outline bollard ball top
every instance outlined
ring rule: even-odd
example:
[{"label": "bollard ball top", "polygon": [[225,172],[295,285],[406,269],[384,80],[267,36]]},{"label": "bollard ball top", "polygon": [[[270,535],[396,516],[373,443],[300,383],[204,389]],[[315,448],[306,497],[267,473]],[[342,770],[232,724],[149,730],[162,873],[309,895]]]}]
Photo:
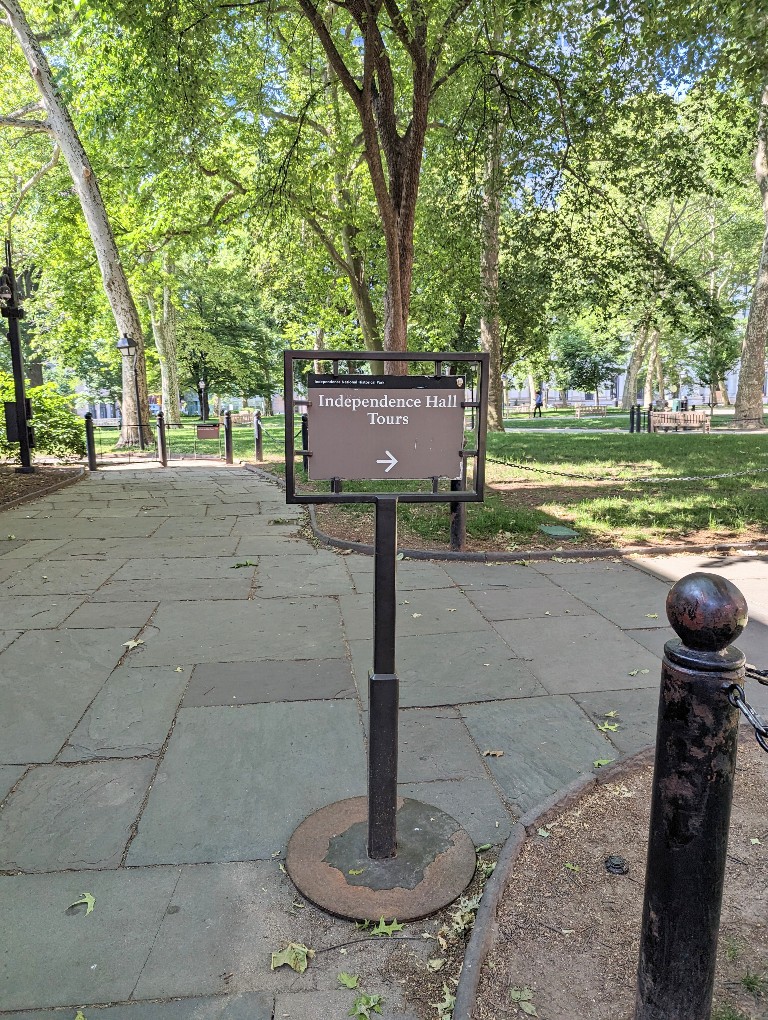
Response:
[{"label": "bollard ball top", "polygon": [[667,615],[671,625],[685,646],[692,649],[717,652],[726,648],[741,634],[748,620],[748,609],[745,597],[733,583],[719,575],[703,572],[694,572],[680,579],[669,591],[666,602]]}]

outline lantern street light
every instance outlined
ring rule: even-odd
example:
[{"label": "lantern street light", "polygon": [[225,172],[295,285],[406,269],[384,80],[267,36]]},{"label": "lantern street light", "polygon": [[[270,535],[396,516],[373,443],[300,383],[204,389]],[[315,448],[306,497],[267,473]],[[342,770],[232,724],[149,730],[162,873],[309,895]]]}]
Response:
[{"label": "lantern street light", "polygon": [[19,441],[21,466],[16,470],[22,473],[32,473],[36,470],[31,463],[31,448],[33,444],[33,437],[28,422],[31,417],[31,408],[26,399],[23,359],[20,340],[19,321],[24,315],[24,310],[19,304],[19,287],[12,266],[12,252],[10,239],[5,240],[5,265],[0,273],[0,299],[2,316],[8,319],[8,339],[11,351],[12,371],[14,382],[14,401],[5,404],[6,433],[9,441]]},{"label": "lantern street light", "polygon": [[200,416],[202,421],[206,420],[207,416],[205,412],[205,398],[206,382],[202,377],[198,382],[198,386],[200,398]]},{"label": "lantern street light", "polygon": [[135,396],[138,432],[140,449],[144,451],[145,445],[141,420],[141,411],[139,387],[138,372],[138,344],[134,339],[125,334],[117,341],[117,347],[123,357],[128,359],[133,372]]}]

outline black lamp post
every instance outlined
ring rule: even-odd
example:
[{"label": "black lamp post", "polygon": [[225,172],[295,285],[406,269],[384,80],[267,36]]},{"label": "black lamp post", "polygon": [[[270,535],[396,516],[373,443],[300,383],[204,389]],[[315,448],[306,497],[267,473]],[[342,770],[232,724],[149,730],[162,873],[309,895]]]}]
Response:
[{"label": "black lamp post", "polygon": [[19,321],[24,315],[24,311],[18,302],[19,291],[12,265],[12,252],[10,239],[5,240],[5,265],[0,276],[0,297],[2,316],[8,319],[8,340],[10,344],[15,401],[6,404],[5,411],[7,436],[10,441],[19,441],[21,466],[16,470],[22,473],[32,473],[36,470],[31,463],[32,434],[28,424],[31,412],[26,400],[24,370],[19,327]]},{"label": "black lamp post", "polygon": [[205,422],[207,417],[205,409],[205,398],[206,382],[202,377],[198,382],[199,393],[200,397],[200,416],[202,421]]},{"label": "black lamp post", "polygon": [[141,419],[141,411],[137,363],[138,359],[138,344],[129,336],[123,335],[117,343],[117,347],[123,357],[130,360],[130,364],[133,372],[135,395],[138,433],[140,449],[144,451],[145,447]]}]

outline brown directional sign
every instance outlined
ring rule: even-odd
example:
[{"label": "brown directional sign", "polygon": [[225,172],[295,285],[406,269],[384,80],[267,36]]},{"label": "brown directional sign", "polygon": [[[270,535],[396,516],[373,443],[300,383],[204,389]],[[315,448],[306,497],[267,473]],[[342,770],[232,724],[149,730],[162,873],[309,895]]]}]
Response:
[{"label": "brown directional sign", "polygon": [[461,453],[464,437],[464,378],[456,376],[427,377],[415,376],[340,376],[309,374],[307,404],[309,440],[309,478],[314,479],[423,479],[433,477],[456,478],[461,475]]}]

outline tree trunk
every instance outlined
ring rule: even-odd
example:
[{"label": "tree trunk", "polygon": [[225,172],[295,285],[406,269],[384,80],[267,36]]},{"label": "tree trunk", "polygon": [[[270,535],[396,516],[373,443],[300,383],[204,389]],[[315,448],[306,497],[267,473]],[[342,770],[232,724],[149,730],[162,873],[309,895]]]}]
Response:
[{"label": "tree trunk", "polygon": [[179,391],[176,334],[177,317],[170,293],[170,288],[166,285],[163,289],[163,305],[162,314],[159,318],[153,296],[148,295],[146,300],[150,313],[153,336],[158,353],[161,373],[162,403],[166,425],[180,425],[180,396]]},{"label": "tree trunk", "polygon": [[535,405],[535,393],[537,389],[537,386],[532,374],[528,373],[529,406],[530,413],[533,413]]},{"label": "tree trunk", "polygon": [[499,129],[497,125],[492,125],[488,135],[482,198],[480,267],[483,304],[480,325],[480,345],[482,350],[489,354],[489,382],[487,427],[489,431],[504,432],[499,305],[499,240],[501,167]]},{"label": "tree trunk", "polygon": [[650,339],[650,348],[648,358],[644,390],[644,405],[647,406],[653,403],[654,387],[654,377],[656,369],[656,362],[658,354],[658,343],[659,335],[658,330],[653,330]]},{"label": "tree trunk", "polygon": [[717,402],[723,406],[732,406],[725,378],[721,377],[717,384],[720,398]]},{"label": "tree trunk", "polygon": [[[136,361],[139,382],[140,408],[136,408],[132,359],[124,358],[122,368],[122,386],[123,428],[119,446],[136,446],[139,441],[138,429],[124,423],[148,422],[148,403],[145,362],[141,324],[114,238],[97,180],[73,122],[54,82],[45,54],[31,29],[17,0],[0,0],[0,6],[6,13],[12,29],[23,52],[47,115],[47,123],[67,163],[96,254],[105,290],[119,334],[131,337],[138,346]],[[153,443],[151,433],[145,428],[145,441]]]},{"label": "tree trunk", "polygon": [[639,376],[642,366],[648,340],[648,330],[644,326],[636,335],[630,359],[627,367],[625,384],[622,396],[622,408],[627,410],[637,403],[637,388]]},{"label": "tree trunk", "polygon": [[[324,338],[325,334],[323,327],[319,327],[315,334],[314,350],[318,352],[325,350]],[[313,364],[314,372],[317,374],[322,374],[322,368],[321,361],[317,358],[315,358]]]},{"label": "tree trunk", "polygon": [[658,348],[658,344],[657,342],[655,364],[655,372],[660,400],[664,401],[665,384],[662,360]]},{"label": "tree trunk", "polygon": [[766,340],[768,336],[768,98],[768,84],[761,94],[761,110],[758,127],[758,140],[754,163],[756,178],[761,194],[764,217],[766,226],[756,280],[742,350],[738,389],[735,402],[735,426],[744,429],[757,429],[763,427],[763,389],[765,377]]}]

